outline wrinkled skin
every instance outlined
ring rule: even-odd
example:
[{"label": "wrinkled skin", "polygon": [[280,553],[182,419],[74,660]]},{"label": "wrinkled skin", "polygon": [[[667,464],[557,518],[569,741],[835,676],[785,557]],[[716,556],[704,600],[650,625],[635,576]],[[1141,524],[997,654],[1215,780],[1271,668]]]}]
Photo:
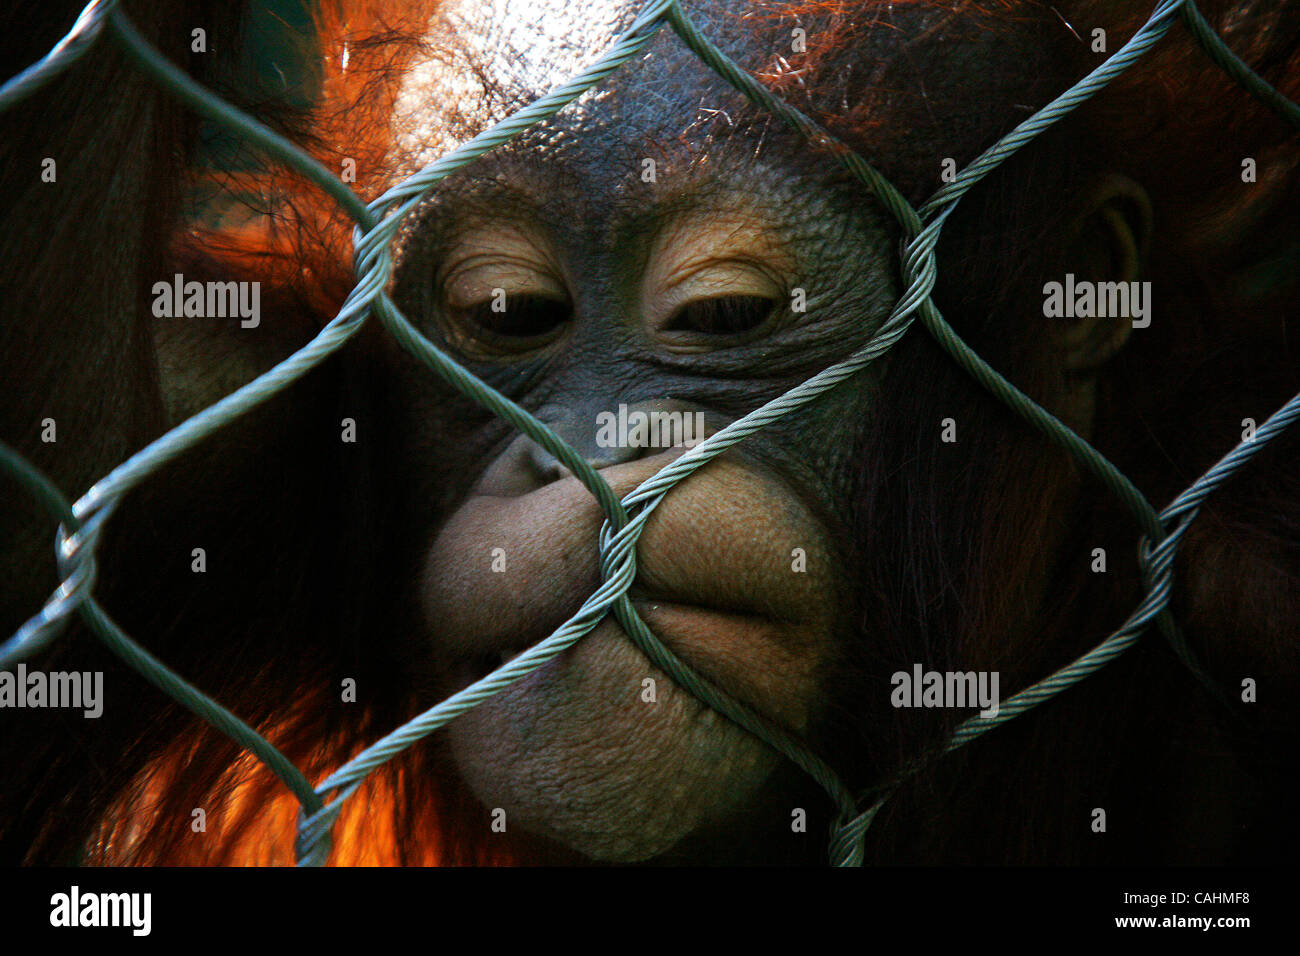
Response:
[{"label": "wrinkled skin", "polygon": [[[595,445],[596,414],[621,405],[703,411],[713,432],[864,344],[888,314],[899,288],[889,215],[837,166],[777,122],[753,111],[665,30],[645,58],[552,120],[447,181],[408,227],[398,255],[394,298],[422,329],[488,381],[558,429],[623,496],[675,456]],[[882,362],[814,406],[787,417],[702,471],[666,497],[640,541],[635,607],[656,633],[703,676],[798,734],[806,734],[824,715],[819,687],[850,637],[852,557],[847,541],[852,442],[813,440],[848,420],[870,425]],[[778,762],[771,750],[666,680],[609,618],[575,648],[454,722],[449,731],[452,755],[477,798],[525,827],[597,859],[633,862],[665,853],[689,835],[752,807]],[[429,408],[426,372],[408,384],[415,432],[422,414],[466,422],[455,444],[485,450],[486,470],[432,541],[419,582],[429,651],[443,666],[438,688],[447,695],[549,634],[600,584],[594,543],[601,516],[590,494],[530,442],[471,412]],[[399,104],[397,169],[412,170],[539,95],[627,26],[636,4],[564,5],[533,23],[485,19],[475,4],[451,4],[430,42],[452,54],[408,76]],[[745,27],[706,7],[700,21],[741,62],[762,62],[776,33]],[[701,300],[734,296],[731,330],[701,311]],[[485,312],[493,288],[504,288],[512,311],[499,318]],[[658,683],[657,703],[641,700],[646,677]],[[643,182],[644,157],[655,157],[657,182]],[[806,313],[791,310],[794,289],[806,290]],[[766,818],[774,828],[789,818],[792,804]],[[504,549],[505,571],[491,570],[494,548]],[[807,570],[793,571],[795,548],[807,555]]]},{"label": "wrinkled skin", "polygon": [[[325,365],[144,484],[124,507],[102,554],[99,595],[130,633],[323,776],[380,736],[507,662],[566,622],[599,585],[600,511],[592,495],[544,450],[451,389],[372,321]],[[701,413],[711,434],[853,352],[881,327],[900,294],[899,229],[881,203],[825,149],[751,107],[665,29],[640,56],[553,118],[446,179],[402,227],[390,294],[418,329],[445,352],[557,431],[624,497],[683,452],[601,446],[598,416],[629,409]],[[890,707],[890,673],[925,667],[1000,671],[1003,698],[1076,657],[1113,629],[1138,601],[1132,517],[971,382],[917,327],[893,351],[799,412],[788,413],[674,487],[657,508],[638,544],[632,606],[663,643],[699,675],[810,745],[855,791],[875,783],[941,740],[969,713]],[[412,749],[353,800],[411,860],[685,862],[823,861],[831,809],[815,782],[658,670],[608,616],[582,641]],[[1275,407],[1295,373],[1254,358],[1233,385],[1234,404],[1179,392],[1181,341],[1202,306],[1180,306],[1172,291],[1193,287],[1157,276],[1157,321],[1140,337],[1125,318],[1045,322],[1043,282],[1068,274],[1130,282],[1148,274],[1148,256],[1179,203],[1156,208],[1130,157],[1064,123],[964,198],[945,228],[936,296],[945,316],[988,360],[1084,437],[1095,438],[1155,501],[1169,499],[1231,443],[1241,415]],[[1060,701],[999,730],[942,763],[873,823],[869,858],[913,862],[1230,860],[1295,844],[1288,792],[1152,640]],[[70,490],[302,346],[327,318],[276,290],[260,327],[152,321],[140,290],[169,275],[165,193],[182,179],[171,152],[119,179],[84,157],[133,154],[142,128],[167,144],[176,113],[151,125],[85,81],[83,114],[51,113],[49,139],[89,144],[61,159],[104,205],[162,209],[156,221],[93,219],[97,204],[52,218],[86,221],[87,238],[31,226],[53,195],[28,191],[0,242],[17,368],[10,439]],[[888,23],[827,54],[810,74],[789,53],[792,22],[822,36],[829,20],[774,16],[792,4],[700,1],[685,4],[698,26],[749,72],[820,118],[854,115],[836,130],[917,204],[938,187],[941,159],[964,164],[1095,64],[1054,14],[966,25],[931,5],[889,5]],[[215,820],[236,753],[197,735],[159,696],[111,669],[104,719],[92,734],[28,713],[0,756],[15,782],[0,807],[0,851],[6,859],[289,862],[294,809],[227,829],[221,840],[193,841],[187,828],[193,806],[209,806]],[[633,1],[447,2],[430,24],[386,124],[381,187],[397,182],[576,73],[631,24]],[[1295,675],[1285,621],[1293,493],[1255,471],[1267,507],[1231,522],[1201,522],[1187,544],[1197,575],[1179,575],[1176,601],[1218,679],[1282,675],[1261,704],[1261,726],[1291,728],[1279,707]],[[49,528],[29,520],[12,544],[0,542],[14,627],[51,589]],[[45,665],[82,666],[94,642],[74,628]],[[96,842],[98,821],[153,828],[140,844]],[[1224,580],[1258,586],[1256,606],[1213,597]],[[46,411],[61,421],[58,448],[30,441]],[[93,242],[136,264],[94,259],[83,269],[83,247]],[[1089,813],[1108,806],[1113,839],[1091,833]],[[211,561],[206,577],[189,573],[191,547],[205,546]],[[356,679],[360,701],[339,705],[340,679]],[[47,145],[14,137],[33,168]],[[1091,548],[1104,546],[1112,568],[1088,570]],[[358,442],[340,445],[337,423],[356,421]],[[147,20],[163,36],[182,35],[160,12]],[[229,261],[186,262],[228,279]],[[43,315],[49,340],[33,337],[26,315]],[[1200,527],[1231,527],[1196,551]],[[941,423],[952,418],[958,442],[939,442]],[[809,812],[806,831],[791,829],[792,812]],[[493,831],[493,810],[504,810],[508,831]]]},{"label": "wrinkled skin", "polygon": [[[397,248],[393,298],[423,332],[478,375],[560,432],[624,496],[681,452],[597,447],[597,414],[620,407],[703,412],[710,434],[849,354],[882,325],[898,295],[897,228],[881,205],[824,152],[746,103],[665,29],[641,58],[549,121],[446,180],[404,226]],[[878,640],[854,603],[860,551],[849,538],[855,494],[854,441],[824,440],[850,421],[871,429],[886,357],[816,403],[784,418],[696,474],[664,499],[639,542],[634,607],[660,638],[702,676],[799,736],[818,741],[829,701],[822,690],[851,647]],[[688,859],[746,821],[766,834],[789,828],[792,810],[824,802],[765,745],[679,688],[647,660],[610,616],[577,646],[455,721],[447,730],[451,759],[477,799],[527,831],[595,860]],[[406,635],[440,699],[461,689],[561,626],[600,583],[596,540],[602,518],[592,496],[544,451],[444,388],[387,341],[377,345],[394,377],[401,454],[436,462],[450,446],[483,469],[431,470],[413,482],[412,501],[437,503],[415,587],[415,632]],[[594,7],[555,3],[528,20],[473,3],[448,3],[430,28],[430,52],[405,78],[393,120],[395,173],[405,176],[548,90],[613,41],[631,23],[637,4],[607,2]],[[691,7],[699,25],[739,63],[765,64],[788,43],[788,26],[755,24],[708,2]],[[507,312],[489,311],[495,289],[505,290]],[[655,702],[642,699],[647,677],[655,682]],[[493,570],[495,549],[504,551],[505,570]]]},{"label": "wrinkled skin", "polygon": [[[765,118],[733,131],[706,106],[750,115],[673,37],[664,35],[646,60],[527,137],[445,183],[401,250],[396,281],[397,303],[481,375],[566,435],[622,496],[663,467],[676,454],[595,446],[596,413],[621,405],[704,411],[711,432],[833,362],[869,337],[887,315],[895,292],[894,266],[883,212],[832,166],[799,162],[803,143]],[[845,557],[834,529],[843,527],[847,444],[800,440],[850,416],[861,417],[872,374],[856,387],[776,424],[764,437],[711,464],[667,497],[640,540],[635,607],[655,632],[700,674],[793,730],[804,733],[820,715],[816,690],[840,643],[847,599],[837,582]],[[667,851],[687,835],[750,806],[778,760],[764,744],[707,709],[652,667],[610,617],[579,645],[451,725],[451,750],[478,798],[525,826],[600,860],[642,860]],[[441,687],[449,693],[560,626],[599,583],[595,542],[601,516],[589,492],[523,437],[502,445],[500,424],[487,422],[469,443],[494,441],[487,471],[433,542],[421,581],[432,652],[450,665]],[[634,3],[560,10],[559,19],[467,36],[462,28],[444,41],[503,54],[470,70],[499,94],[466,115],[439,115],[447,77],[415,71],[403,100],[413,103],[412,127],[483,128],[547,87],[546,77],[577,62],[556,56],[546,36],[579,34],[591,50],[606,47],[616,34],[578,29],[591,19],[622,27]],[[477,341],[470,308],[484,303],[493,287],[559,303],[513,342]],[[741,295],[737,332],[729,334],[693,311],[702,299]],[[412,165],[446,143],[411,137]],[[790,310],[794,287],[807,288],[807,313]],[[656,184],[641,181],[645,156],[656,156]],[[491,550],[505,551],[506,571],[491,572]],[[866,258],[837,255],[846,246],[879,250]],[[657,703],[641,700],[646,677],[657,683]],[[796,547],[808,555],[805,574],[791,570]],[[454,6],[447,19],[474,16]]]}]

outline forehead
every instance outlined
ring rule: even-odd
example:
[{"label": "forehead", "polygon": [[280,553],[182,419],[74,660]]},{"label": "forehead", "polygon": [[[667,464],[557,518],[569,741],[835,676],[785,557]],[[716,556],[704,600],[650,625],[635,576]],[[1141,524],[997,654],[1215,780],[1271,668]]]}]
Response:
[{"label": "forehead", "polygon": [[[991,4],[962,0],[680,0],[694,25],[742,69],[780,98],[812,117],[866,158],[916,204],[936,188],[936,157],[973,158],[1015,123],[1059,93],[1062,66],[1078,58],[1077,42],[1058,18],[1020,0]],[[456,178],[481,178],[511,154],[554,179],[572,174],[587,189],[648,159],[677,161],[670,177],[707,160],[741,175],[770,159],[769,165],[816,175],[832,166],[783,122],[749,104],[664,25],[640,52],[555,116],[496,150]],[[422,28],[418,52],[403,70],[392,116],[385,179],[403,179],[597,63],[634,21],[647,0],[442,0]]]},{"label": "forehead", "polygon": [[[554,89],[600,59],[634,21],[645,0],[530,0],[454,0],[441,6],[429,24],[427,46],[403,79],[394,110],[395,168],[408,175]],[[550,120],[520,137],[513,150],[544,146],[549,162],[581,162],[582,157],[625,160],[637,155],[652,157],[671,143],[686,150],[722,133],[734,135],[740,126],[768,128],[771,124],[693,55],[666,24],[640,53]],[[749,4],[699,0],[684,5],[697,24],[727,53],[751,70],[773,60],[782,36],[787,47],[791,30],[769,17],[751,18]]]}]

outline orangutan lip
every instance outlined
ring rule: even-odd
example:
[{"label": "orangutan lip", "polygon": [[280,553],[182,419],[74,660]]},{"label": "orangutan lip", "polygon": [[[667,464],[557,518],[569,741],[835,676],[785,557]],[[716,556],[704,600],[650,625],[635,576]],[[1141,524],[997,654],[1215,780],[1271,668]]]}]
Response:
[{"label": "orangutan lip", "polygon": [[658,597],[650,597],[629,594],[633,606],[644,619],[647,612],[652,613],[658,611],[704,615],[714,618],[734,619],[757,624],[775,624],[780,623],[770,616],[747,610],[695,603]]},{"label": "orangutan lip", "polygon": [[[680,620],[684,616],[740,629],[752,635],[756,633],[768,634],[785,623],[770,616],[727,608],[694,604],[648,595],[635,586],[627,593],[642,620],[662,638],[662,627],[655,627],[651,619],[671,615]],[[555,631],[551,629],[532,640],[513,642],[509,645],[468,655],[461,659],[459,667],[461,674],[472,682],[483,678],[547,638]],[[674,627],[667,643],[672,647],[680,629]],[[614,619],[611,611],[607,619]]]},{"label": "orangutan lip", "polygon": [[787,629],[785,623],[767,615],[707,605],[692,604],[655,598],[634,598],[632,603],[644,622],[674,651],[697,652],[710,655],[726,651],[729,643],[750,644],[754,641],[779,642],[780,634]]},{"label": "orangutan lip", "polygon": [[797,626],[801,621],[792,616],[778,612],[774,609],[756,610],[753,601],[739,598],[729,602],[700,602],[669,594],[650,592],[634,581],[626,594],[639,611],[644,607],[660,607],[681,611],[692,611],[704,614],[727,616],[785,626]]}]

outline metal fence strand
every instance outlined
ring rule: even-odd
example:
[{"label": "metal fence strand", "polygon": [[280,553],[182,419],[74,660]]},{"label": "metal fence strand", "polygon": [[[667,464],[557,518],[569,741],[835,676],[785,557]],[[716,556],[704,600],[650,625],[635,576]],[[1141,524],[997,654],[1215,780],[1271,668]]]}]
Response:
[{"label": "metal fence strand", "polygon": [[107,19],[117,5],[117,0],[92,0],[82,11],[68,33],[39,61],[0,85],[0,111],[10,108],[34,93],[73,65],[93,46]]},{"label": "metal fence strand", "polygon": [[[431,733],[554,659],[612,614],[635,645],[681,689],[758,738],[813,777],[835,806],[827,857],[835,865],[861,865],[869,826],[894,791],[945,754],[1053,698],[1121,656],[1154,621],[1180,660],[1226,705],[1226,700],[1193,656],[1168,610],[1177,548],[1206,498],[1300,416],[1298,394],[1158,513],[1131,481],[1096,449],[989,366],[949,326],[930,297],[938,274],[936,249],[943,225],[967,192],[1019,150],[1097,93],[1149,52],[1180,15],[1198,46],[1233,79],[1298,128],[1300,110],[1229,50],[1190,0],[1162,0],[1128,42],[1090,73],[995,143],[916,209],[872,165],[800,111],[781,100],[720,51],[692,21],[677,0],[653,0],[645,5],[622,36],[578,74],[367,202],[302,149],[192,80],[143,39],[113,0],[93,0],[47,56],[0,87],[0,110],[13,106],[74,64],[93,44],[106,25],[142,72],[200,114],[253,144],[327,193],[353,220],[355,285],[337,314],[311,341],[268,371],[164,434],[108,473],[71,505],[44,475],[10,448],[0,443],[0,468],[15,478],[59,523],[54,549],[59,585],[37,614],[0,646],[0,668],[46,650],[75,612],[110,650],[155,686],[252,754],[286,785],[301,804],[294,847],[299,865],[324,865],[331,853],[333,824],[367,776]],[[851,794],[832,767],[796,736],[692,670],[643,622],[626,593],[636,577],[637,542],[652,512],[679,483],[734,445],[848,381],[899,342],[918,318],[943,351],[990,394],[1063,451],[1119,499],[1138,524],[1143,598],[1124,623],[1086,654],[1007,699],[993,718],[970,717],[935,752],[919,756],[860,795]],[[852,354],[732,422],[680,456],[621,499],[588,461],[535,416],[475,376],[413,326],[385,292],[393,269],[391,245],[404,223],[445,178],[549,119],[645,51],[664,25],[711,70],[760,109],[776,116],[838,162],[893,216],[901,231],[901,292],[886,320]],[[382,737],[314,786],[277,748],[122,632],[94,599],[97,549],[103,527],[125,494],[208,436],[279,393],[350,342],[373,311],[394,341],[452,388],[546,449],[590,491],[605,515],[598,540],[601,583],[566,622],[525,652]]]}]

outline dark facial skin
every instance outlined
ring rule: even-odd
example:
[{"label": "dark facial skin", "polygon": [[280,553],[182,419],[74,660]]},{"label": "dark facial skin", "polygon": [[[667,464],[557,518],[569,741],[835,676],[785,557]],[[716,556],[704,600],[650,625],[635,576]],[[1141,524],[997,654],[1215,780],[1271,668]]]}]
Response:
[{"label": "dark facial skin", "polygon": [[[860,348],[886,319],[898,295],[897,228],[881,205],[827,153],[749,105],[666,32],[645,57],[554,118],[444,181],[403,229],[394,281],[394,300],[431,340],[564,436],[625,496],[681,452],[596,446],[597,415],[620,407],[702,412],[712,433]],[[853,591],[859,554],[851,537],[857,443],[816,438],[872,426],[888,356],[814,404],[788,416],[703,468],[664,500],[639,542],[634,604],[653,631],[700,674],[796,733],[818,741],[826,715],[824,689],[852,647],[873,638]],[[789,828],[790,792],[769,798],[791,771],[766,746],[708,709],[653,668],[611,617],[567,653],[455,721],[447,730],[453,762],[479,800],[530,832],[599,860],[638,861],[685,853],[703,834],[732,828],[762,805],[765,832]],[[450,446],[477,467],[429,468],[410,495],[431,508],[410,636],[414,654],[429,659],[436,699],[461,689],[561,626],[599,584],[597,536],[602,517],[591,495],[532,442],[443,387],[390,344],[401,454],[438,463]],[[478,18],[464,21],[454,4],[432,31],[430,65],[414,67],[397,102],[395,170],[411,172],[540,95],[619,35],[633,5],[611,4],[609,30],[558,56],[556,22],[540,15],[532,25]],[[704,3],[691,12],[732,59],[757,69],[789,45],[789,28]],[[646,678],[656,681],[657,702],[641,699]]]},{"label": "dark facial skin", "polygon": [[[642,57],[542,126],[446,179],[405,224],[395,250],[394,300],[423,333],[470,370],[557,430],[623,497],[672,461],[682,450],[598,446],[598,416],[621,408],[701,413],[710,434],[857,350],[881,327],[899,295],[898,228],[872,195],[820,148],[753,108],[665,31]],[[377,523],[353,556],[377,586],[355,597],[368,634],[379,633],[424,708],[467,686],[561,626],[600,584],[597,540],[602,517],[590,493],[529,440],[442,384],[373,324],[337,364],[345,377],[339,412],[361,420],[363,473],[349,472]],[[871,774],[846,754],[832,724],[849,708],[831,689],[855,681],[847,664],[890,637],[862,603],[860,562],[875,543],[860,541],[861,437],[910,406],[912,377],[884,401],[888,355],[814,403],[778,421],[702,468],[664,498],[638,542],[638,576],[629,594],[645,623],[697,673],[797,735],[861,784]],[[827,803],[806,777],[653,667],[610,617],[570,650],[441,730],[454,771],[482,806],[478,819],[501,807],[515,832],[591,860],[627,862],[737,859],[737,848],[759,847],[770,861],[796,807],[821,814]],[[612,42],[631,20],[635,4],[609,3],[594,11],[555,3],[561,23],[540,14],[526,23],[486,15],[480,4],[449,5],[431,28],[427,55],[406,74],[392,122],[394,183],[542,94]],[[788,23],[740,17],[725,4],[692,5],[697,22],[735,60],[756,71],[778,60],[790,43]],[[195,411],[228,390],[215,380],[207,398],[193,384],[234,364],[168,331],[157,339],[166,406]],[[802,839],[796,857],[819,859],[822,840]],[[1092,393],[1082,377],[1080,408]]]},{"label": "dark facial skin", "polygon": [[[154,655],[257,728],[313,779],[554,631],[600,583],[595,502],[547,453],[439,381],[373,320],[344,350],[142,482],[116,512],[100,550],[96,600]],[[1132,516],[916,327],[885,357],[812,405],[753,435],[672,490],[645,527],[629,597],[642,618],[696,672],[808,742],[856,793],[920,759],[972,711],[892,707],[890,673],[914,667],[1000,672],[1003,699],[1094,647],[1141,598]],[[681,451],[599,446],[596,417],[618,410],[700,412],[713,432],[850,353],[873,335],[899,295],[899,229],[834,158],[748,106],[665,31],[640,55],[554,119],[443,182],[401,232],[391,293],[427,337],[557,430],[625,496]],[[976,353],[1101,450],[1159,507],[1294,392],[1291,139],[1216,70],[1177,26],[1151,56],[979,183],[944,226],[933,300]],[[11,198],[1,231],[0,436],[75,497],[133,452],[307,344],[350,289],[344,218],[287,172],[218,170],[230,209],[214,235],[186,216],[191,172],[206,169],[197,120],[102,39],[73,70],[0,118],[0,193]],[[935,762],[897,791],[867,833],[868,862],[1003,863],[1277,861],[1297,844],[1287,755],[1295,753],[1295,441],[1273,445],[1212,495],[1181,548],[1170,607],[1221,688],[1259,680],[1242,729],[1213,707],[1156,634],[1059,699]],[[830,803],[812,779],[679,689],[608,618],[568,652],[379,769],[351,799],[334,832],[333,863],[825,862]],[[1114,44],[1150,15],[1144,4],[940,4],[702,0],[686,4],[697,24],[755,78],[852,145],[918,206],[939,184],[1100,62],[1086,29],[1100,22]],[[77,623],[35,661],[48,670],[105,670],[104,716],[88,725],[51,708],[9,711],[0,730],[0,861],[49,863],[292,864],[296,802],[272,775],[133,673]],[[442,2],[432,22],[414,0],[320,26],[324,96],[288,119],[330,166],[355,157],[363,196],[400,180],[582,70],[633,21],[633,0]],[[57,587],[51,520],[7,477],[0,480],[0,605],[12,633]],[[213,48],[234,50],[245,5],[179,2],[131,9],[140,30],[201,83],[232,90],[229,62],[187,49],[191,25],[203,22]],[[1125,317],[1047,318],[1040,290],[1069,274],[1104,281],[1152,280],[1156,320],[1138,332]],[[1299,25],[1284,5],[1212,11],[1231,47],[1289,93]],[[178,271],[198,280],[262,282],[262,322],[155,317],[149,289]],[[0,30],[8,76],[57,43],[81,5],[58,0]],[[34,176],[46,157],[58,158],[57,184]],[[1240,179],[1244,155],[1259,160],[1258,182]],[[808,54],[792,50],[792,26],[807,29]],[[1096,807],[1108,809],[1110,835],[1092,830]],[[195,807],[210,812],[206,835],[190,828]]]},{"label": "dark facial skin", "polygon": [[[557,429],[597,466],[619,495],[628,493],[681,452],[596,446],[597,413],[627,406],[703,412],[711,433],[852,352],[885,320],[896,294],[893,231],[866,191],[795,134],[751,110],[670,36],[663,36],[645,66],[628,70],[595,96],[445,182],[407,230],[395,279],[395,299],[422,331],[492,385]],[[836,622],[849,619],[839,575],[843,563],[848,444],[808,440],[868,413],[873,371],[708,465],[664,500],[640,541],[636,605],[654,631],[702,674],[790,728],[806,732],[820,717],[816,690],[840,643]],[[749,807],[779,763],[769,748],[706,709],[649,664],[610,617],[571,651],[457,721],[448,729],[454,757],[478,797],[522,826],[601,860],[642,860],[664,853],[688,835]],[[408,381],[416,414],[456,422],[457,443],[483,451],[486,470],[432,541],[421,582],[429,647],[443,666],[439,687],[450,694],[543,637],[569,617],[599,583],[596,536],[602,518],[590,494],[531,443],[457,399],[429,389],[428,374],[414,369]],[[439,96],[430,92],[414,125],[439,124]],[[772,40],[762,37],[734,54],[753,60]],[[493,289],[504,289],[508,311],[490,312]],[[657,683],[657,703],[640,699],[646,677]],[[464,122],[484,127],[497,113],[485,109]],[[808,554],[807,570],[791,570],[796,547]],[[492,571],[493,548],[504,550],[506,571]],[[655,160],[654,182],[642,179],[647,157]],[[800,288],[804,312],[791,308]]]}]

